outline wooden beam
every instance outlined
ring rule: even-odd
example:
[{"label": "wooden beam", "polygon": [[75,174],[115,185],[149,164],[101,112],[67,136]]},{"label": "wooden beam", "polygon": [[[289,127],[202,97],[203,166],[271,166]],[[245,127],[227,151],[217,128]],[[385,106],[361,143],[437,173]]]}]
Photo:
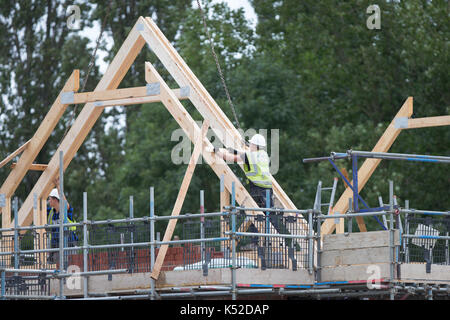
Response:
[{"label": "wooden beam", "polygon": [[[397,118],[405,117],[410,118],[413,112],[413,98],[409,96],[406,100],[375,146],[372,150],[372,152],[387,152],[392,145],[402,129],[396,127],[395,123]],[[381,159],[366,159],[358,171],[358,192],[360,192],[363,188],[381,161]],[[348,209],[348,198],[353,197],[353,191],[349,188],[346,189],[339,199],[334,208],[333,212],[345,213]],[[330,234],[335,230],[336,226],[334,223],[334,219],[328,219],[322,224],[321,231],[322,234]],[[340,231],[343,230],[344,221],[340,221],[341,226],[339,227]]]},{"label": "wooden beam", "polygon": [[27,147],[31,140],[28,140],[27,142],[20,147],[15,151],[9,155],[3,160],[0,163],[0,168],[2,167],[10,161],[19,154]]},{"label": "wooden beam", "polygon": [[[71,104],[84,104],[89,102],[93,102],[105,100],[109,100],[122,99],[147,96],[147,89],[145,86],[143,87],[126,88],[107,90],[78,93],[74,94],[71,100]],[[61,97],[61,100],[64,101],[63,97]]]},{"label": "wooden beam", "polygon": [[[121,106],[141,104],[161,102],[161,97],[158,93],[158,95],[147,96],[141,97],[126,98],[114,100],[108,100],[96,101],[94,104],[95,107],[104,107]],[[182,95],[181,89],[171,89],[175,95],[179,100],[183,100],[188,99],[188,96]]]},{"label": "wooden beam", "polygon": [[5,207],[1,208],[0,206],[0,209],[2,209],[2,228],[8,228],[10,227],[11,213],[11,197],[6,197],[5,200]]},{"label": "wooden beam", "polygon": [[[95,108],[93,103],[88,103],[83,108],[52,158],[49,163],[47,168],[42,174],[23,204],[19,211],[19,225],[29,225],[32,220],[32,215],[33,193],[37,193],[39,198],[47,198],[53,185],[52,179],[58,174],[59,166],[59,152],[61,149],[64,153],[63,165],[65,170],[84,140],[103,111],[103,108]],[[144,21],[141,16],[138,21],[132,29],[100,81],[94,91],[103,91],[117,88],[133,62],[141,50],[145,43],[137,29],[137,23]],[[74,91],[72,89],[66,91]],[[60,100],[57,98],[58,104]]]},{"label": "wooden beam", "polygon": [[[31,164],[28,170],[37,171],[44,171],[47,167],[47,165],[43,164]],[[12,163],[11,165],[11,169],[14,169],[16,167],[17,163]]]},{"label": "wooden beam", "polygon": [[[149,100],[160,101],[156,99],[159,95],[158,91],[159,92],[158,88],[152,89],[145,86],[137,87],[116,89],[90,92],[76,93],[69,92],[69,95],[59,97],[61,102],[61,103],[80,104],[91,102],[103,102],[107,105],[109,105],[106,101],[111,100],[129,99],[143,97],[151,99]],[[179,98],[183,98],[180,93],[180,89],[175,89],[174,91]]]},{"label": "wooden beam", "polygon": [[[197,161],[202,152],[203,147],[204,143],[203,142],[206,137],[207,132],[209,125],[209,121],[205,120],[202,126],[201,130],[201,134],[198,138],[194,146],[194,149],[192,154],[186,171],[180,188],[176,200],[174,207],[172,211],[171,216],[178,216],[182,208],[187,191],[196,166]],[[169,245],[165,244],[160,247],[154,266],[151,276],[154,280],[158,279]],[[171,240],[177,222],[176,218],[168,221],[169,222],[164,235],[163,241],[166,242]]]},{"label": "wooden beam", "polygon": [[411,129],[429,127],[442,126],[446,126],[450,125],[450,115],[446,115],[448,116],[442,116],[430,117],[420,118],[408,119],[408,123],[406,128],[402,128],[405,129]]},{"label": "wooden beam", "polygon": [[[340,169],[345,178],[349,181],[350,181],[348,171],[347,172],[346,168],[343,167]],[[347,183],[343,178],[342,181],[343,182],[345,187],[348,187],[348,184]]]}]

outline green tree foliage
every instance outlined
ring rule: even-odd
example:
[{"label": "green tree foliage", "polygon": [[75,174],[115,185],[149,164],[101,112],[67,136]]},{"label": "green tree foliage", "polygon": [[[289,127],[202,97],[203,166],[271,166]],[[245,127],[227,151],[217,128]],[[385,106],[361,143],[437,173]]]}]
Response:
[{"label": "green tree foliage", "polygon": [[[74,1],[55,1],[1,1],[0,10],[0,41],[2,42],[0,58],[0,91],[1,95],[0,112],[0,155],[2,159],[32,137],[66,81],[74,69],[81,69],[81,79],[85,76],[84,72],[89,62],[91,52],[88,46],[88,39],[81,37],[67,27],[66,9],[73,4],[79,5],[80,9],[85,12],[89,10],[90,5]],[[36,163],[48,163],[65,131],[71,123],[73,107],[66,112],[52,135],[36,159]],[[29,172],[20,185],[15,195],[24,200],[25,196],[29,193],[39,177],[40,173],[36,172]],[[88,149],[84,147],[78,152],[78,157],[73,163],[74,168],[81,168],[80,162],[88,163],[87,155]],[[0,180],[4,181],[9,173],[9,167],[3,167],[0,172]],[[91,77],[92,82],[98,81],[98,69],[93,67]],[[80,170],[77,175],[82,181],[86,176],[85,171]],[[81,27],[89,26],[82,18],[80,22]]]}]

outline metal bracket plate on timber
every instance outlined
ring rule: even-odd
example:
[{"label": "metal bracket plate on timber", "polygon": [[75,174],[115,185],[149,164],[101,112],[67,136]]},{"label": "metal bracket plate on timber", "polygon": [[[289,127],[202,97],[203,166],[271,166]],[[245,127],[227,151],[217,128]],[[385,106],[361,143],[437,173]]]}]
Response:
[{"label": "metal bracket plate on timber", "polygon": [[147,83],[146,86],[146,91],[147,95],[156,95],[160,94],[160,83],[158,82],[154,82],[156,83]]},{"label": "metal bracket plate on timber", "polygon": [[74,92],[72,91],[70,92],[62,92],[61,95],[61,104],[70,104],[74,103]]}]

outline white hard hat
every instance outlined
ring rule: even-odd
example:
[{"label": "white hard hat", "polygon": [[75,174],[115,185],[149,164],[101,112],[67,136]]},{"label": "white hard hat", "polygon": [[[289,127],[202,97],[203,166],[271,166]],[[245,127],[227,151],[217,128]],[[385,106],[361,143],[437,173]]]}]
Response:
[{"label": "white hard hat", "polygon": [[49,197],[53,197],[58,199],[58,200],[60,199],[58,191],[55,187],[54,190],[53,188],[49,196]]},{"label": "white hard hat", "polygon": [[264,147],[266,146],[266,142],[264,137],[263,136],[259,134],[255,134],[249,141],[249,142],[258,146]]}]

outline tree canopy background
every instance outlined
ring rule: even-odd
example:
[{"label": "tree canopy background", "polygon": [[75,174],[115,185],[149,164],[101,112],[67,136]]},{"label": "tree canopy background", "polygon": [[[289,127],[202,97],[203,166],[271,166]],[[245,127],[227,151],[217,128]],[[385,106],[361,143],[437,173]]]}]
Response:
[{"label": "tree canopy background", "polygon": [[[243,129],[279,129],[279,170],[275,178],[298,208],[312,208],[318,180],[329,186],[337,174],[327,162],[303,164],[303,158],[329,155],[331,151],[344,152],[349,149],[370,151],[408,96],[414,96],[414,118],[450,114],[449,65],[449,14],[447,1],[410,0],[406,1],[377,1],[381,11],[381,28],[370,30],[366,25],[370,1],[308,0],[250,0],[258,19],[254,29],[241,10],[232,10],[225,4],[202,1],[216,52]],[[111,61],[139,16],[151,16],[205,87],[234,123],[196,3],[189,0],[99,1],[59,1],[31,0],[13,2],[2,0],[0,7],[0,159],[4,158],[32,137],[72,70],[81,69],[80,80],[84,79],[95,44],[79,31],[103,20],[110,9],[104,32],[114,41],[109,46],[104,37],[100,49],[108,48],[105,63]],[[65,190],[79,220],[82,215],[82,192],[88,191],[89,219],[113,219],[128,216],[129,196],[134,196],[135,217],[149,215],[149,187],[155,186],[156,215],[167,215],[171,213],[186,166],[171,162],[171,151],[180,142],[170,140],[178,126],[162,103],[106,109],[65,172]],[[447,165],[383,160],[360,195],[372,206],[378,206],[378,195],[388,198],[388,180],[393,180],[400,205],[409,198],[411,207],[434,210],[449,210],[449,177]],[[450,156],[450,131],[448,126],[403,131],[389,151],[394,152]],[[205,211],[219,210],[219,180],[206,164],[197,165],[182,212],[199,212],[199,190],[205,190]],[[70,106],[35,162],[49,163],[65,131],[81,108]],[[119,87],[144,86],[144,60],[159,65],[153,53],[145,46]],[[23,202],[41,173],[29,172],[14,194]],[[67,7],[74,4],[81,8],[80,30],[72,30],[67,27]],[[85,91],[92,91],[101,77],[98,60],[90,72]],[[203,120],[189,103],[183,102],[196,120]],[[0,181],[4,181],[9,173],[9,165],[0,169]],[[369,230],[380,229],[375,221],[366,220]],[[338,164],[351,172],[351,163],[341,159]],[[232,165],[239,178],[244,176],[240,169]],[[340,180],[337,196],[345,189]]]}]

